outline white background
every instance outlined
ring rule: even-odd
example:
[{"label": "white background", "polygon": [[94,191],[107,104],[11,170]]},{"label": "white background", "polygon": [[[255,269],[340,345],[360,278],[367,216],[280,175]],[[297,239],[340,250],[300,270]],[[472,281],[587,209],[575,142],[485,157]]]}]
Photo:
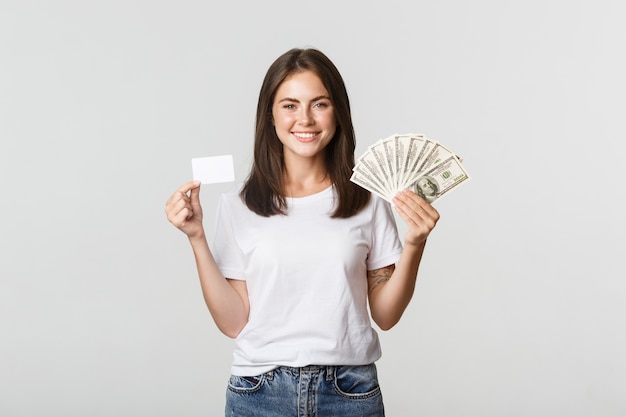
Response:
[{"label": "white background", "polygon": [[[341,70],[350,94],[360,154],[370,143],[394,133],[421,133],[441,141],[463,157],[472,179],[435,204],[443,217],[429,240],[415,296],[399,325],[381,335],[384,354],[378,364],[388,415],[448,417],[626,416],[626,286],[622,264],[625,246],[623,173],[626,84],[624,6],[622,1],[313,1],[54,1],[2,0],[0,7],[0,414],[4,417],[43,416],[221,416],[233,342],[217,331],[202,300],[191,251],[184,235],[169,224],[164,215],[164,200],[191,177],[191,157],[234,154],[237,181],[244,179],[250,163],[257,95],[266,69],[276,57],[292,47],[314,46],[325,52]],[[221,184],[202,187],[207,229],[212,234],[216,197],[234,184]]]}]

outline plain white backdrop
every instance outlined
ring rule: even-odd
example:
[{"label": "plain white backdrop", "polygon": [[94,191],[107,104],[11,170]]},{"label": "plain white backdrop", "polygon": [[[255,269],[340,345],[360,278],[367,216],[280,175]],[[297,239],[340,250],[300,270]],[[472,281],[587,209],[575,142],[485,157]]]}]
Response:
[{"label": "plain white backdrop", "polygon": [[[172,192],[191,177],[191,157],[233,154],[238,182],[244,179],[250,163],[257,95],[267,67],[279,55],[293,47],[314,46],[325,52],[341,70],[350,94],[360,154],[370,143],[394,133],[421,133],[441,141],[463,157],[472,180],[435,204],[442,216],[428,243],[415,295],[399,326],[380,334],[384,353],[378,364],[388,416],[469,417],[626,416],[626,286],[623,262],[626,235],[623,179],[626,52],[625,6],[622,1],[337,1],[298,2],[278,1],[57,1],[3,0],[0,5],[0,414],[4,417],[51,416],[221,416],[233,342],[217,331],[204,305],[188,241],[165,219],[164,202]],[[207,230],[212,234],[216,197],[234,184],[203,186],[202,194]]]}]

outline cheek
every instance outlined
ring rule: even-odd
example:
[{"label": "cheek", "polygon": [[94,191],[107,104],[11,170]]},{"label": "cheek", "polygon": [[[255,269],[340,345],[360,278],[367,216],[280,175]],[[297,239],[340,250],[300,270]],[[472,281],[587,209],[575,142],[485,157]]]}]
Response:
[{"label": "cheek", "polygon": [[291,115],[279,114],[274,114],[272,118],[273,125],[277,128],[290,128],[293,124],[295,121],[293,116]]},{"label": "cheek", "polygon": [[334,113],[331,112],[327,117],[328,120],[327,121],[328,124],[336,127],[337,125],[337,121],[335,116]]},{"label": "cheek", "polygon": [[323,116],[319,121],[322,125],[327,127],[328,129],[332,129],[333,136],[336,131],[338,127],[338,125],[335,117],[332,114],[327,116]]}]

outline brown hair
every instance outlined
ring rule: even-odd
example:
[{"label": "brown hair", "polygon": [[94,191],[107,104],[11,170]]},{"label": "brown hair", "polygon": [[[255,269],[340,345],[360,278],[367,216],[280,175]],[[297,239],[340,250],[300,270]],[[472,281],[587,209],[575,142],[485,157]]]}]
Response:
[{"label": "brown hair", "polygon": [[289,75],[302,71],[311,71],[318,75],[328,92],[334,109],[337,126],[334,137],[325,148],[325,158],[326,168],[338,195],[338,203],[332,217],[337,218],[348,218],[359,212],[369,201],[371,193],[349,181],[354,165],[355,137],[347,91],[343,80],[338,70],[328,57],[318,50],[293,48],[277,58],[269,68],[264,79],[259,95],[257,109],[253,165],[240,194],[249,209],[262,216],[285,214],[287,206],[283,190],[283,147],[276,134],[272,119],[272,108],[277,89]]}]

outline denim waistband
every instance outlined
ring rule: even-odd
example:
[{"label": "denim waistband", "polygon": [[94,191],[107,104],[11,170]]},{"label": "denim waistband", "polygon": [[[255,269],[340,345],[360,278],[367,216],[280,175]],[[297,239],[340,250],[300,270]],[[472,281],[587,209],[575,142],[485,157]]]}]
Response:
[{"label": "denim waistband", "polygon": [[311,374],[318,374],[326,372],[328,376],[329,375],[333,375],[336,368],[336,366],[326,365],[307,365],[309,366],[298,367],[280,366],[273,371],[280,371],[292,374],[292,375]]}]

